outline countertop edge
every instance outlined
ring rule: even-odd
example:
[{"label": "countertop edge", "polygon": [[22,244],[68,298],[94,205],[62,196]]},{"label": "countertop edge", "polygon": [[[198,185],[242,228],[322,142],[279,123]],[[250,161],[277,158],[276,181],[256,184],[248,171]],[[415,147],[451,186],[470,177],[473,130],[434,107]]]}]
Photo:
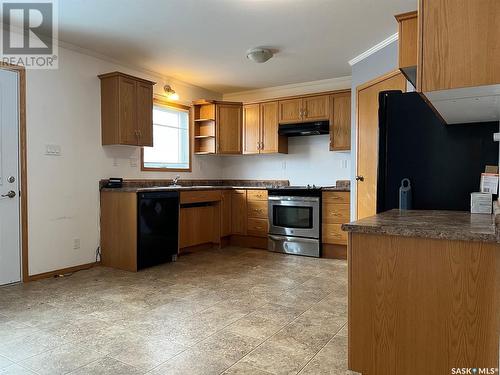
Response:
[{"label": "countertop edge", "polygon": [[412,237],[416,238],[445,240],[458,241],[467,241],[493,243],[499,243],[500,241],[497,227],[497,234],[491,234],[467,232],[468,233],[458,232],[434,231],[422,229],[409,229],[399,228],[362,226],[354,224],[342,224],[341,229],[350,233],[365,234],[373,234],[393,236]]},{"label": "countertop edge", "polygon": [[[265,190],[274,189],[273,187],[259,186],[197,186],[171,187],[165,186],[167,187],[132,187],[112,188],[108,188],[104,187],[99,190],[102,192],[126,192],[130,193],[149,192],[174,191],[189,191],[212,190]],[[322,188],[322,191],[329,192],[350,192],[350,189],[344,188],[338,188],[331,187],[327,188]]]}]

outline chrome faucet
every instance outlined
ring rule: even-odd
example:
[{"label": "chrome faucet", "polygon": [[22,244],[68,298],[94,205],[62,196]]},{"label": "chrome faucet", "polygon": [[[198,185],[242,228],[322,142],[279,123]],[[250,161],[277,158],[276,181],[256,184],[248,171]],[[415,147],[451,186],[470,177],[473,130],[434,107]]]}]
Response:
[{"label": "chrome faucet", "polygon": [[174,186],[177,185],[178,180],[180,179],[180,175],[177,175],[176,177],[172,179],[173,184]]}]

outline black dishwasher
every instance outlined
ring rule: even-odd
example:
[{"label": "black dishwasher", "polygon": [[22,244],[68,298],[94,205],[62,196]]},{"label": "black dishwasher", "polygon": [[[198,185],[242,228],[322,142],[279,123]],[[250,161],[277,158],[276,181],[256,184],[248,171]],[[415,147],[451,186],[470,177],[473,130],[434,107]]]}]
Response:
[{"label": "black dishwasher", "polygon": [[148,267],[175,260],[178,252],[179,207],[179,192],[142,192],[138,193],[138,211],[137,268],[142,269]]}]

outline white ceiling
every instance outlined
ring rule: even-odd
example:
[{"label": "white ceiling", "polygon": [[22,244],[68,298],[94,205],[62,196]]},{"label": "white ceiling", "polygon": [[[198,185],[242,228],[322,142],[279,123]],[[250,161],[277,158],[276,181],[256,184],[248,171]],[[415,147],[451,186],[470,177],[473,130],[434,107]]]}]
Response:
[{"label": "white ceiling", "polygon": [[[60,0],[59,5],[59,38],[65,42],[73,44],[130,64],[222,93],[231,92],[345,76],[352,74],[348,61],[396,32],[397,28],[394,14],[416,9],[418,0]],[[264,64],[256,64],[247,60],[245,56],[247,49],[263,45],[280,50],[273,59]]]}]

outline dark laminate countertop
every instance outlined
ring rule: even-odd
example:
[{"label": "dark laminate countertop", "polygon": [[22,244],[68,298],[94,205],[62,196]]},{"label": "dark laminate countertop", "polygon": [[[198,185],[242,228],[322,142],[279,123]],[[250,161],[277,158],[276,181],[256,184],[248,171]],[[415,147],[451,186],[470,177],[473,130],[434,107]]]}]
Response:
[{"label": "dark laminate countertop", "polygon": [[[179,180],[179,186],[171,186],[171,180],[124,180],[122,188],[108,188],[104,187],[108,180],[100,180],[100,190],[107,192],[144,192],[167,191],[183,191],[206,190],[229,190],[234,189],[257,190],[264,190],[279,187],[289,186],[289,180]],[[325,191],[331,191],[350,192],[350,181],[338,180],[336,186],[332,186],[321,188]]]},{"label": "dark laminate countertop", "polygon": [[330,187],[322,187],[322,191],[327,191],[325,192],[331,191],[346,192],[350,192],[350,188],[349,187],[341,186],[332,186]]},{"label": "dark laminate countertop", "polygon": [[346,224],[342,225],[343,230],[356,233],[378,234],[402,236],[428,238],[439,239],[472,241],[493,242],[499,242],[499,237],[494,215],[482,214],[472,214],[468,212],[454,211],[415,210],[405,211],[397,210],[392,210],[370,217]]},{"label": "dark laminate countertop", "polygon": [[234,189],[257,190],[267,190],[268,188],[264,186],[199,186],[153,186],[151,187],[133,187],[111,188],[102,188],[101,191],[114,192],[144,192],[167,191],[189,191],[212,190],[230,190]]}]

